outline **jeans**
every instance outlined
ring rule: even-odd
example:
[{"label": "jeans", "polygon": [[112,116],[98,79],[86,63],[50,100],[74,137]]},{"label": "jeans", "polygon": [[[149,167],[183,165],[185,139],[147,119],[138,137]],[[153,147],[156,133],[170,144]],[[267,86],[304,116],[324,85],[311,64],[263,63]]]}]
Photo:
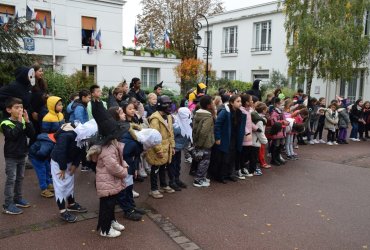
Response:
[{"label": "jeans", "polygon": [[40,189],[43,190],[47,189],[48,185],[53,183],[51,178],[51,174],[50,161],[48,160],[43,160],[45,161],[34,159],[35,158],[30,158],[32,164],[36,173],[39,183]]},{"label": "jeans", "polygon": [[352,128],[350,135],[350,138],[356,138],[357,140],[358,136],[358,122],[351,122]]},{"label": "jeans", "polygon": [[24,157],[20,159],[10,158],[5,158],[5,168],[6,178],[4,192],[5,201],[4,206],[6,208],[13,203],[22,199],[22,186],[24,177],[25,165],[25,157]]},{"label": "jeans", "polygon": [[160,185],[161,187],[165,187],[168,186],[166,180],[166,169],[167,165],[162,165],[160,166],[151,166],[150,180],[151,184],[151,190],[154,191],[158,190],[158,184],[157,179],[158,181],[158,176],[159,174]]},{"label": "jeans", "polygon": [[211,156],[211,150],[209,149],[202,149],[201,151],[203,152],[203,156],[198,165],[197,171],[195,179],[197,181],[205,181],[206,175],[209,167]]},{"label": "jeans", "polygon": [[170,184],[174,184],[179,181],[179,179],[181,168],[181,151],[176,151],[172,159],[172,161],[170,165],[168,166],[168,170],[169,180]]},{"label": "jeans", "polygon": [[123,190],[119,193],[118,198],[118,203],[119,205],[125,213],[131,212],[135,207],[136,206],[135,203],[133,196],[133,185],[129,185]]},{"label": "jeans", "polygon": [[287,156],[290,156],[295,155],[295,154],[293,150],[293,142],[294,134],[287,134],[286,136],[286,140],[285,147]]}]

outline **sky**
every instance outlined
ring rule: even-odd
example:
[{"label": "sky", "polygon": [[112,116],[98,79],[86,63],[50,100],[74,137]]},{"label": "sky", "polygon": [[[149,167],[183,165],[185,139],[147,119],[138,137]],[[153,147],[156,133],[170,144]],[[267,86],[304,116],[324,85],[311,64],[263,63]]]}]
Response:
[{"label": "sky", "polygon": [[[124,7],[123,12],[123,45],[126,47],[134,47],[133,41],[134,35],[134,29],[136,17],[141,11],[141,5],[139,4],[140,0],[125,0],[127,1]],[[226,11],[242,8],[272,1],[273,0],[223,0]]]}]

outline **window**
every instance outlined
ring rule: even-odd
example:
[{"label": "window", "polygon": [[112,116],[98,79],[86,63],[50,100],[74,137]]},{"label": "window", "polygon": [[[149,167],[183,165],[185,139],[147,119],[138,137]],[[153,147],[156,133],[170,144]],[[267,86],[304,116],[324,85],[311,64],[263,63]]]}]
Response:
[{"label": "window", "polygon": [[238,29],[237,25],[232,27],[230,27],[224,28],[223,32],[224,40],[223,38],[224,47],[223,45],[224,51],[222,51],[223,54],[236,53],[238,52],[237,47]]},{"label": "window", "polygon": [[96,71],[97,73],[97,66],[95,65],[82,65],[82,71],[86,73],[86,76],[92,76],[95,82],[96,82],[97,76]]},{"label": "window", "polygon": [[9,19],[14,17],[15,13],[15,6],[0,4],[0,18],[2,22],[1,22],[2,24],[6,22],[8,22]]},{"label": "window", "polygon": [[148,87],[151,88],[155,86],[159,82],[158,78],[159,74],[159,69],[157,68],[142,68],[141,71],[141,81],[144,87]]},{"label": "window", "polygon": [[222,71],[222,77],[223,79],[232,80],[236,80],[236,71]]},{"label": "window", "polygon": [[357,78],[355,75],[352,80],[348,82],[348,94],[347,98],[351,100],[351,101],[355,101],[356,100],[357,84]]},{"label": "window", "polygon": [[365,25],[364,29],[365,35],[369,35],[370,31],[370,15],[369,17],[370,12],[368,9],[366,12]]},{"label": "window", "polygon": [[51,18],[51,13],[50,11],[40,10],[35,9],[36,15],[35,34],[38,35],[50,36],[52,35]]},{"label": "window", "polygon": [[[208,55],[211,56],[212,56],[212,31],[207,32],[206,30],[205,35],[205,39],[206,37],[204,47],[207,47],[207,41],[209,46],[208,49]],[[204,53],[204,56],[206,56],[206,53]]]},{"label": "window", "polygon": [[81,34],[82,36],[82,46],[94,46],[93,42],[95,37],[94,37],[96,29],[96,18],[82,16],[81,20],[82,26]]},{"label": "window", "polygon": [[272,50],[271,45],[271,21],[264,21],[266,22],[255,23],[254,26],[254,48],[252,48],[252,52],[259,51],[270,51]]}]

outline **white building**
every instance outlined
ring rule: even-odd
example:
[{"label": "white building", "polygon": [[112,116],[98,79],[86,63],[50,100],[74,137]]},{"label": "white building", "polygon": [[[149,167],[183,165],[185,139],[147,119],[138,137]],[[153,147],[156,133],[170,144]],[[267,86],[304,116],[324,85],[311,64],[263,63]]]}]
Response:
[{"label": "white building", "polygon": [[[210,32],[207,37],[205,20],[198,20],[203,24],[203,28],[199,33],[203,38],[203,46],[206,46],[208,36],[210,46],[209,61],[212,65],[212,70],[215,70],[217,78],[224,78],[249,82],[259,79],[268,82],[273,70],[278,70],[288,77],[288,60],[286,54],[286,33],[284,27],[285,17],[282,11],[282,6],[279,6],[278,1],[230,11],[210,17],[208,19]],[[316,97],[326,96],[329,100],[333,99],[337,95],[344,96],[354,100],[361,97],[370,101],[370,81],[364,70],[359,72],[358,77],[347,83],[339,81],[337,82],[324,82],[320,79],[313,79],[311,94]],[[300,85],[291,76],[290,81],[292,88],[296,89],[301,88],[305,89],[305,83]],[[206,59],[206,53],[202,50],[198,48],[198,58]]]},{"label": "white building", "polygon": [[[151,87],[160,81],[164,81],[164,87],[179,90],[179,86],[173,69],[181,62],[177,59],[134,56],[122,55],[122,10],[125,4],[125,0],[4,0],[0,0],[0,15],[4,17],[7,15],[11,17],[18,13],[19,16],[26,16],[26,9],[27,5],[37,14],[36,18],[40,23],[38,28],[46,22],[45,32],[41,29],[35,31],[34,40],[34,50],[28,53],[41,55],[45,64],[53,65],[53,53],[55,57],[55,66],[57,70],[67,74],[71,74],[81,69],[88,74],[92,74],[99,85],[106,86],[115,86],[125,78],[129,83],[132,77],[140,77],[144,87]],[[100,30],[102,48],[91,46],[89,39],[96,36]],[[52,35],[55,28],[54,39]],[[55,27],[53,26],[55,19]]]}]

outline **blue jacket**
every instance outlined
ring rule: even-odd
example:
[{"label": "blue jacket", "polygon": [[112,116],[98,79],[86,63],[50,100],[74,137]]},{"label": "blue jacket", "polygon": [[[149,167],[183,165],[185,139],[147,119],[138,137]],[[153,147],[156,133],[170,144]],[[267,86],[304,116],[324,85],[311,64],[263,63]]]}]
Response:
[{"label": "blue jacket", "polygon": [[175,150],[178,151],[182,150],[183,149],[189,145],[190,141],[190,139],[182,136],[181,133],[181,128],[179,127],[175,128],[174,126],[175,147]]},{"label": "blue jacket", "polygon": [[124,159],[129,166],[128,170],[128,174],[133,175],[134,175],[136,169],[137,170],[138,170],[140,161],[140,156],[143,151],[143,146],[136,140],[134,138],[129,132],[125,132],[119,140],[120,142],[124,143],[123,155]]},{"label": "blue jacket", "polygon": [[[232,126],[231,122],[231,114],[228,105],[225,106],[225,107],[221,109],[217,117],[215,124],[214,132],[215,136],[215,140],[221,140],[221,144],[216,146],[217,149],[225,153],[229,152],[230,141],[231,137],[231,130]],[[242,150],[243,139],[245,134],[246,119],[246,115],[242,113],[241,116],[241,122],[238,133],[237,134],[237,149],[240,153]]]},{"label": "blue jacket", "polygon": [[75,140],[77,135],[74,131],[64,131],[60,129],[55,135],[56,143],[51,153],[51,159],[58,163],[61,170],[67,170],[67,164],[70,163],[77,167],[79,166],[82,156],[83,150],[78,147]]},{"label": "blue jacket", "polygon": [[85,107],[79,100],[75,100],[77,101],[74,101],[70,108],[70,110],[69,111],[67,107],[67,111],[70,114],[69,119],[70,122],[74,122],[75,120],[79,120],[81,124],[83,124],[89,121],[89,115],[88,117],[87,107]]},{"label": "blue jacket", "polygon": [[46,160],[51,157],[50,156],[55,144],[55,141],[48,136],[50,135],[46,133],[42,133],[38,135],[36,140],[29,149],[29,157],[41,161]]}]

